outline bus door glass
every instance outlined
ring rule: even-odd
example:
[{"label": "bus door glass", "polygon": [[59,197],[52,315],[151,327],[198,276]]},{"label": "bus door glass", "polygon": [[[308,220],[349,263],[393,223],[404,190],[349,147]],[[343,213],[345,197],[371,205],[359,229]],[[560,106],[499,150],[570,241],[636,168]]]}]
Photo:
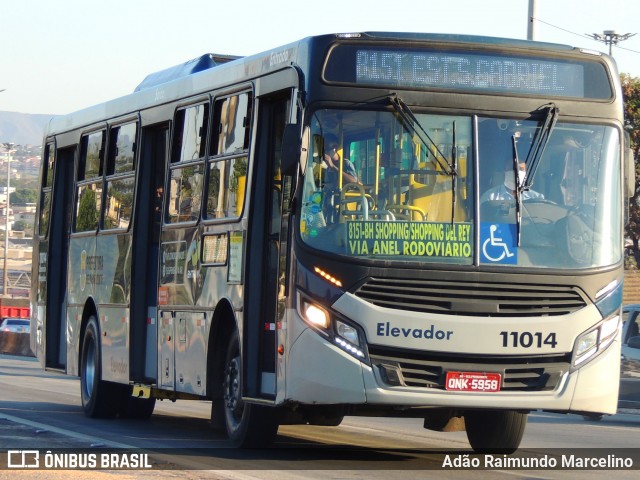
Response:
[{"label": "bus door glass", "polygon": [[179,391],[201,394],[204,390],[204,384],[196,378],[199,374],[202,379],[201,365],[205,364],[205,351],[203,343],[205,324],[202,320],[203,312],[193,311],[202,290],[202,270],[199,254],[201,245],[199,223],[203,204],[207,137],[209,118],[209,98],[177,110],[174,119],[170,161],[168,169],[165,189],[164,222],[161,234],[158,297],[158,332],[159,350],[158,383],[165,387]]},{"label": "bus door glass", "polygon": [[281,146],[284,129],[289,114],[291,94],[288,91],[259,98],[258,136],[253,175],[252,208],[250,213],[247,252],[247,262],[248,270],[245,283],[245,334],[243,342],[246,353],[244,367],[246,396],[274,399],[276,391],[276,347],[278,327],[284,314],[284,285],[286,281],[285,269],[287,252],[286,237],[286,217],[290,187],[290,177],[283,177],[281,173]]},{"label": "bus door glass", "polygon": [[[66,328],[66,290],[67,284],[68,238],[71,228],[71,210],[68,206],[72,203],[74,169],[73,168],[77,149],[72,147],[54,151],[55,144],[50,143],[47,148],[46,175],[43,179],[43,190],[40,217],[40,240],[39,244],[40,262],[45,264],[45,275],[38,280],[39,288],[37,299],[39,309],[44,308],[44,312],[39,311],[38,319],[44,319],[41,331],[37,329],[38,357],[48,368],[63,368],[67,361]],[[43,331],[47,337],[41,336]],[[50,219],[59,219],[51,222]]]},{"label": "bus door glass", "polygon": [[160,235],[162,223],[162,210],[164,202],[164,176],[168,158],[170,125],[165,123],[143,127],[141,137],[142,145],[138,173],[138,183],[134,230],[134,236],[131,275],[131,284],[145,287],[131,289],[131,340],[130,359],[132,380],[157,380],[157,339],[158,317],[157,309],[158,301],[158,272]]}]

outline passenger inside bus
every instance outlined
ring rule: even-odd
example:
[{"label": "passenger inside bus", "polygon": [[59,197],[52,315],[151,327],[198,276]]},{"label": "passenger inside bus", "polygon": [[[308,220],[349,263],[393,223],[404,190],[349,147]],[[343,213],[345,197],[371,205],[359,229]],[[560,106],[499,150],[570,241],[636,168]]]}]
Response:
[{"label": "passenger inside bus", "polygon": [[[325,185],[331,185],[337,188],[338,184],[338,177],[340,169],[340,162],[341,158],[339,153],[342,148],[339,144],[336,136],[332,134],[328,134],[324,136],[324,147],[323,166],[326,170]],[[356,170],[352,162],[348,158],[342,159],[343,183],[357,183],[358,181]]]},{"label": "passenger inside bus", "polygon": [[[342,188],[349,183],[358,183],[358,177],[353,163],[348,158],[341,158],[340,153],[342,149],[336,136],[332,134],[325,134],[324,139],[323,156],[321,166],[322,172],[321,176],[324,178],[323,197],[323,211],[326,223],[334,223],[337,221],[338,209],[338,204]],[[340,182],[340,169],[342,169],[342,182]]]}]

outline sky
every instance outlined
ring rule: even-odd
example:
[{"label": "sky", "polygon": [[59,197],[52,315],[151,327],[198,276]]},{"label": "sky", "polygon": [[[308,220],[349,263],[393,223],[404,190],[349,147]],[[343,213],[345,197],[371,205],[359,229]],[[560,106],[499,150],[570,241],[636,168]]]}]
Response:
[{"label": "sky", "polygon": [[[131,93],[147,74],[178,64],[206,53],[251,55],[313,35],[329,33],[367,31],[392,31],[465,34],[526,39],[527,33],[529,0],[323,0],[315,2],[294,0],[0,0],[0,111],[46,114],[64,114]],[[620,72],[640,78],[640,0],[535,0],[535,40],[567,44],[587,49],[608,52],[608,46],[586,35],[614,29],[618,34],[639,33],[614,47],[612,52]]]}]

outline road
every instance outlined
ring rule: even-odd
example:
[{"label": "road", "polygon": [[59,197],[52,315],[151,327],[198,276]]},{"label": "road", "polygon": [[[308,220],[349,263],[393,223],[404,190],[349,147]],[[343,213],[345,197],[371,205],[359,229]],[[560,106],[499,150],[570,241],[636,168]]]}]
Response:
[{"label": "road", "polygon": [[[443,458],[452,461],[468,458],[469,448],[464,432],[438,433],[423,429],[420,420],[347,417],[340,427],[281,426],[275,449],[246,451],[233,449],[224,437],[209,428],[210,403],[196,401],[158,402],[153,417],[147,421],[87,419],[80,410],[79,379],[43,371],[33,358],[0,355],[0,451],[10,449],[62,449],[66,452],[107,452],[111,449],[130,449],[149,452],[152,464],[167,470],[116,472],[71,472],[76,476],[66,477],[61,472],[47,471],[32,472],[0,470],[0,478],[113,478],[163,478],[175,476],[184,479],[193,478],[272,479],[374,479],[430,477],[487,479],[492,478],[575,478],[576,470],[545,469],[538,471],[506,469],[476,469],[470,470],[442,469]],[[531,414],[519,454],[530,457],[555,456],[585,452],[587,456],[593,451],[573,449],[607,448],[606,452],[620,457],[631,450],[637,468],[640,461],[640,413],[626,411],[598,422],[586,422],[579,416],[535,412]],[[579,473],[582,478],[637,478],[637,471],[629,470],[602,471],[590,469]]]}]

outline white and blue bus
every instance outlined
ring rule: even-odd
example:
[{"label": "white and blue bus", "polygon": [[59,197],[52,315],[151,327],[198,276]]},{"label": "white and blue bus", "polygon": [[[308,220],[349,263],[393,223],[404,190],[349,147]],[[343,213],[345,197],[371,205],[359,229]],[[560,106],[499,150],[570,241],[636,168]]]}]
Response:
[{"label": "white and blue bus", "polygon": [[209,55],[147,77],[133,94],[52,120],[45,135],[33,268],[32,347],[45,368],[81,378],[82,409],[89,417],[149,417],[157,399],[211,399],[213,424],[225,430],[235,446],[263,445],[273,440],[280,424],[339,425],[345,415],[414,417],[423,420],[425,428],[445,431],[464,424],[473,449],[513,451],[519,446],[530,410],[612,415],[616,409],[620,356],[620,311],[623,281],[622,234],[633,161],[624,143],[623,99],[616,67],[608,55],[555,44],[467,36],[394,33],[359,33],[316,36],[247,58]]}]

